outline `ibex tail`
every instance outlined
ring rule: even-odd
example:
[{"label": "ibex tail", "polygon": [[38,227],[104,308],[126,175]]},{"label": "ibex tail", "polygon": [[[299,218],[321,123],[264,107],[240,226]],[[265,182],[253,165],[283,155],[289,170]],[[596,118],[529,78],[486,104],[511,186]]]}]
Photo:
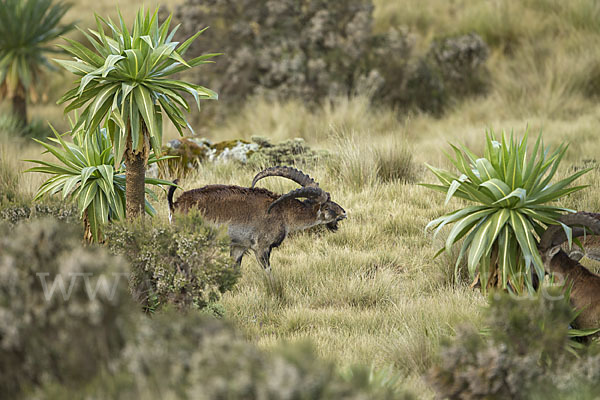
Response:
[{"label": "ibex tail", "polygon": [[[168,196],[167,196],[169,208],[169,222],[173,221],[172,220],[172,215],[174,211],[174,207],[173,200],[174,193],[177,188],[177,186],[170,186],[168,192]],[[173,184],[177,185],[178,181],[178,179],[173,180]]]}]

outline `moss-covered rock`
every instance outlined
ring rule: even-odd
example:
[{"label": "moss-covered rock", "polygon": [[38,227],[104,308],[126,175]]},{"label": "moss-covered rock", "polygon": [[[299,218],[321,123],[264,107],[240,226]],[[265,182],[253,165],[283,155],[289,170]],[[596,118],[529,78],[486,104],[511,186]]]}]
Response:
[{"label": "moss-covered rock", "polygon": [[313,150],[300,138],[291,139],[275,144],[271,143],[268,139],[258,136],[253,136],[250,142],[240,139],[223,141],[214,143],[207,139],[190,137],[186,137],[170,141],[163,149],[166,155],[178,157],[159,163],[158,167],[150,168],[148,172],[149,176],[159,176],[167,178],[181,177],[190,172],[195,170],[204,162],[232,162],[250,165],[254,167],[263,167],[275,165],[311,165],[328,156],[328,152],[321,150]]},{"label": "moss-covered rock", "polygon": [[134,330],[118,363],[116,372],[102,374],[81,391],[66,390],[58,386],[40,393],[40,398],[47,398],[49,391],[53,399],[87,399],[91,398],[112,399],[185,399],[208,400],[218,399],[237,400],[297,399],[384,400],[407,400],[416,398],[410,394],[373,381],[367,368],[355,367],[349,380],[340,376],[332,362],[321,359],[313,346],[307,343],[291,343],[268,352],[247,341],[228,324],[191,311],[182,315],[171,312],[166,312],[141,320]]},{"label": "moss-covered rock", "polygon": [[150,166],[148,170],[147,175],[154,177],[160,176],[165,177],[181,177],[194,170],[203,162],[207,160],[213,152],[212,144],[209,140],[193,137],[183,137],[181,138],[172,140],[162,147],[163,155],[175,157]]},{"label": "moss-covered rock", "polygon": [[248,157],[252,154],[259,150],[259,145],[255,143],[251,143],[244,140],[237,140],[233,140],[218,142],[211,147],[214,151],[211,155],[210,160],[220,162],[231,162],[229,161],[239,162],[244,164],[248,162]]}]

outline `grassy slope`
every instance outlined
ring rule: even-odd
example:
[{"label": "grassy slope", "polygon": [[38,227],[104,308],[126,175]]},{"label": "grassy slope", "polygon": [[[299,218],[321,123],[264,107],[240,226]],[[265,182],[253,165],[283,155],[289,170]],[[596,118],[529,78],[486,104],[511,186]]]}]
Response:
[{"label": "grassy slope", "polygon": [[[391,110],[372,110],[364,99],[344,100],[311,112],[297,102],[272,105],[256,99],[222,125],[211,129],[213,138],[247,137],[256,134],[276,139],[303,136],[313,145],[344,154],[343,169],[325,165],[309,171],[350,214],[337,233],[320,232],[293,235],[272,255],[275,283],[270,285],[252,256],[244,259],[242,280],[235,290],[225,296],[224,303],[229,317],[253,340],[267,348],[282,340],[313,339],[322,355],[337,360],[342,368],[356,361],[381,367],[392,365],[395,371],[406,376],[404,383],[426,398],[433,395],[420,376],[431,364],[441,338],[452,334],[457,324],[468,321],[479,324],[479,312],[485,302],[478,293],[471,291],[464,280],[455,285],[452,280],[453,254],[431,259],[442,240],[433,241],[423,230],[428,221],[446,211],[442,197],[412,183],[380,183],[373,172],[375,156],[373,148],[384,149],[391,145],[408,146],[418,167],[425,162],[438,166],[447,166],[442,153],[448,141],[463,143],[480,150],[485,128],[523,131],[527,125],[534,134],[543,128],[545,141],[551,145],[567,139],[571,144],[562,173],[597,156],[599,149],[597,127],[600,109],[585,92],[593,85],[597,69],[600,9],[593,0],[531,0],[516,2],[509,0],[491,2],[432,0],[425,3],[415,0],[376,0],[377,30],[401,25],[420,35],[419,48],[426,49],[428,41],[437,36],[477,30],[494,47],[488,64],[493,82],[489,96],[458,104],[439,120],[422,114],[398,119]],[[254,172],[227,166],[209,167],[182,183],[187,189],[215,182],[249,185]],[[600,200],[591,188],[568,199],[563,204],[582,210],[600,210]],[[293,187],[272,177],[264,185],[281,192]],[[77,13],[93,8],[104,12],[106,2],[80,4]],[[42,115],[58,118],[60,110],[48,105],[39,107]],[[598,188],[600,175],[596,170],[582,180]],[[25,158],[5,145],[3,158]],[[431,181],[430,176],[417,167],[417,181]],[[23,181],[28,188],[36,178],[28,175]],[[164,217],[167,209],[163,201],[158,208]],[[26,150],[28,158],[34,150]]]}]

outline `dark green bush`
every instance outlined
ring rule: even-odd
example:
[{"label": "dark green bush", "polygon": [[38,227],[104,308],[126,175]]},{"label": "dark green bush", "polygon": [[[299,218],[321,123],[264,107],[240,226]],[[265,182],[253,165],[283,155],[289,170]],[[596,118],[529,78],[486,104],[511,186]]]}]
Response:
[{"label": "dark green bush", "polygon": [[189,51],[195,56],[201,51],[211,52],[216,49],[225,54],[211,70],[211,84],[223,101],[240,100],[251,94],[260,94],[277,98],[299,97],[311,101],[319,100],[331,96],[349,94],[358,73],[357,66],[362,64],[370,46],[373,4],[368,0],[352,0],[341,2],[333,2],[325,0],[188,0],[176,8],[175,18],[183,24],[178,35],[186,35],[202,26],[211,26],[192,46]]},{"label": "dark green bush", "polygon": [[486,91],[487,73],[485,63],[489,54],[489,48],[479,35],[473,33],[466,35],[446,38],[434,41],[430,47],[428,54],[428,58],[432,60],[440,75],[445,88],[449,96],[454,97],[462,97],[474,94],[480,94]]},{"label": "dark green bush", "polygon": [[187,0],[176,9],[175,16],[182,24],[179,34],[182,38],[196,31],[198,26],[211,26],[189,49],[195,57],[203,51],[219,51],[224,53],[211,68],[202,75],[219,94],[222,101],[229,103],[243,100],[249,96],[260,95],[270,99],[300,98],[313,104],[340,96],[363,94],[379,102],[402,108],[416,107],[427,112],[440,113],[449,99],[481,92],[484,66],[488,51],[484,42],[475,34],[435,41],[425,57],[414,55],[415,36],[405,31],[392,30],[379,34],[373,34],[373,0],[327,1],[323,0]]},{"label": "dark green bush", "polygon": [[175,215],[173,224],[163,223],[154,220],[151,226],[149,223],[116,223],[108,226],[105,235],[109,248],[113,253],[125,256],[131,264],[130,289],[135,299],[141,303],[148,311],[153,311],[168,304],[181,308],[193,307],[201,309],[219,300],[222,294],[232,288],[236,283],[240,273],[229,256],[229,240],[224,231],[205,223],[200,215],[195,212],[187,215]]},{"label": "dark green bush", "polygon": [[435,40],[424,57],[414,61],[406,75],[405,90],[398,92],[400,98],[394,98],[394,104],[411,104],[419,109],[440,115],[451,100],[485,93],[488,87],[488,72],[484,65],[490,52],[487,45],[477,34],[459,36]]},{"label": "dark green bush", "polygon": [[555,300],[558,291],[550,296],[541,296],[537,299],[517,299],[507,294],[491,296],[486,318],[487,326],[483,335],[472,327],[463,327],[458,331],[454,342],[445,344],[441,356],[441,362],[430,372],[430,381],[442,398],[457,399],[499,399],[503,398],[520,399],[562,399],[566,398],[593,399],[587,394],[596,393],[600,390],[600,356],[595,345],[576,356],[569,342],[568,327],[574,316],[574,312],[565,299]]},{"label": "dark green bush", "polygon": [[405,84],[405,90],[402,94],[401,100],[407,97],[412,100],[412,104],[416,109],[425,110],[439,116],[443,111],[448,99],[447,92],[440,74],[437,68],[426,57],[416,61],[409,74]]},{"label": "dark green bush", "polygon": [[81,247],[81,233],[74,227],[48,218],[12,226],[0,222],[0,393],[8,398],[16,397],[20,393],[50,382],[61,382],[67,386],[80,384],[92,378],[120,353],[125,343],[123,334],[128,328],[130,296],[127,291],[127,268],[122,259],[110,255],[105,249],[96,247]]}]

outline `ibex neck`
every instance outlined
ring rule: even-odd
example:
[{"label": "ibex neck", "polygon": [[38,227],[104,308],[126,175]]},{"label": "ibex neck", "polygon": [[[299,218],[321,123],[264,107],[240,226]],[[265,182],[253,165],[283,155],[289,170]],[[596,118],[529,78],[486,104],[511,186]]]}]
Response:
[{"label": "ibex neck", "polygon": [[297,231],[306,229],[319,224],[318,207],[312,207],[305,204],[298,200],[294,200],[290,206],[286,217],[290,231]]},{"label": "ibex neck", "polygon": [[576,261],[569,258],[567,254],[561,251],[552,259],[551,270],[555,273],[562,274],[562,278],[566,280],[573,281],[579,279],[583,276],[590,274],[590,272],[582,266]]}]

